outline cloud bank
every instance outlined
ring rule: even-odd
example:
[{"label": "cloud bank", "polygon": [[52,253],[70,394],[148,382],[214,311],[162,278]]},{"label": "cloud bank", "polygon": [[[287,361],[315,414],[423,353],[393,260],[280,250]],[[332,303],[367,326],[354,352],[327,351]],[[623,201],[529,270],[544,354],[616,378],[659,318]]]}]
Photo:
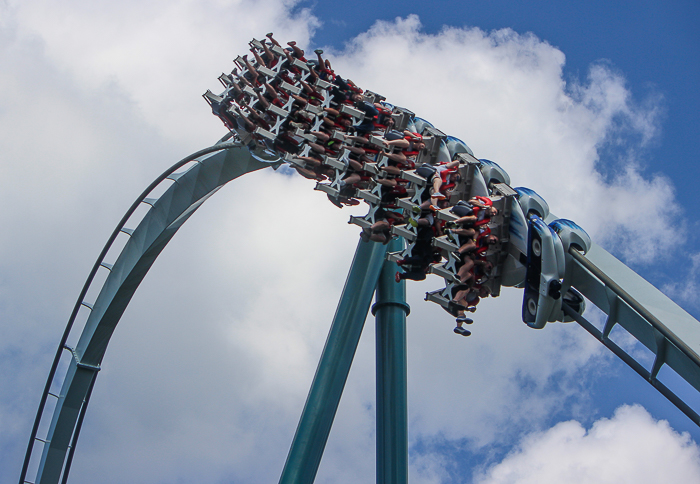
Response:
[{"label": "cloud bank", "polygon": [[[37,2],[9,2],[0,6],[0,61],[4,67],[0,75],[0,196],[2,201],[0,247],[0,449],[0,481],[16,479],[49,360],[88,270],[115,223],[140,191],[171,163],[223,136],[225,130],[199,97],[246,47],[247,41],[268,32],[309,47],[317,21],[307,10],[292,15],[290,2],[125,2],[121,3]],[[357,241],[357,228],[345,224],[351,212],[334,208],[305,180],[269,172],[256,173],[218,193],[184,226],[153,267],[124,316],[109,349],[91,403],[72,470],[72,482],[100,482],[271,481],[279,476]],[[432,35],[422,32],[417,16],[378,23],[338,52],[327,51],[336,71],[416,112],[443,131],[465,140],[478,156],[495,160],[509,172],[514,184],[538,190],[559,215],[576,220],[600,242],[642,262],[663,252],[670,242],[647,228],[646,220],[676,211],[672,185],[662,176],[645,177],[633,155],[658,132],[658,104],[635,104],[620,75],[602,63],[593,66],[585,81],[564,81],[564,53],[532,35],[451,28]],[[574,326],[557,324],[537,333],[519,323],[521,293],[513,289],[481,306],[470,340],[452,334],[452,319],[436,306],[422,302],[423,292],[440,287],[438,278],[409,286],[409,386],[413,481],[448,482],[456,476],[446,457],[435,457],[436,447],[450,453],[512,443],[563,418],[588,417],[595,411],[586,395],[587,364],[606,362],[598,344]],[[374,376],[372,322],[368,321],[319,473],[319,483],[373,480]],[[600,173],[600,149],[623,138],[631,147],[607,177]],[[636,244],[634,252],[624,249],[630,239]]]},{"label": "cloud bank", "polygon": [[[646,179],[641,173],[636,153],[658,134],[662,106],[657,98],[636,104],[620,74],[603,63],[592,65],[586,80],[565,81],[563,71],[565,58],[562,52],[531,34],[522,35],[508,29],[487,33],[477,29],[446,28],[436,35],[424,35],[416,15],[390,23],[378,22],[368,32],[351,41],[337,62],[339,72],[351,72],[356,82],[374,86],[373,90],[385,94],[395,103],[409,108],[444,131],[465,140],[477,155],[497,162],[508,171],[514,185],[530,187],[542,195],[558,215],[576,220],[599,242],[636,262],[648,261],[662,254],[670,245],[663,234],[676,228],[669,220],[679,211],[670,181],[658,174]],[[601,159],[600,151],[611,144],[625,147],[621,160]],[[662,225],[658,234],[649,234],[643,221],[651,217]],[[612,177],[603,177],[598,169],[600,164],[607,164],[605,173],[614,172]]]},{"label": "cloud bank", "polygon": [[545,432],[529,436],[518,448],[501,462],[476,479],[478,484],[530,484],[568,483],[587,484],[621,483],[694,482],[700,480],[700,448],[687,435],[674,432],[665,421],[656,421],[640,406],[624,406],[617,409],[612,418],[597,420],[588,431],[575,421],[561,422]]}]

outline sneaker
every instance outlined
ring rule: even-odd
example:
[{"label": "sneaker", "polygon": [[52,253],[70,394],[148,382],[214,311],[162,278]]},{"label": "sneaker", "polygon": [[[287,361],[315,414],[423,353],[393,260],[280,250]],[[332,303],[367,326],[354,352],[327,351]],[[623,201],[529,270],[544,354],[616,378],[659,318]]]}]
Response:
[{"label": "sneaker", "polygon": [[476,311],[476,307],[472,306],[473,307],[468,307],[466,310],[472,313],[474,313]]},{"label": "sneaker", "polygon": [[460,322],[468,324],[472,324],[473,322],[473,320],[465,316],[461,316],[456,318],[456,322]]},{"label": "sneaker", "polygon": [[436,193],[431,196],[431,197],[436,199],[439,200],[443,200],[447,197],[445,195],[440,192],[436,192]]},{"label": "sneaker", "polygon": [[313,51],[315,52],[313,53],[318,54],[323,54],[323,50],[321,49],[317,49]]},{"label": "sneaker", "polygon": [[337,198],[333,197],[331,197],[328,193],[327,197],[331,203],[332,203],[339,208],[343,209],[343,206]]},{"label": "sneaker", "polygon": [[410,219],[409,220],[409,224],[415,228],[419,227],[417,226],[419,225],[417,220],[412,218]]},{"label": "sneaker", "polygon": [[419,205],[418,207],[417,205],[411,208],[413,214],[420,215],[422,211],[422,210]]},{"label": "sneaker", "polygon": [[464,328],[458,326],[456,327],[455,327],[453,331],[458,334],[465,336],[470,336],[471,334],[472,333],[468,330]]}]

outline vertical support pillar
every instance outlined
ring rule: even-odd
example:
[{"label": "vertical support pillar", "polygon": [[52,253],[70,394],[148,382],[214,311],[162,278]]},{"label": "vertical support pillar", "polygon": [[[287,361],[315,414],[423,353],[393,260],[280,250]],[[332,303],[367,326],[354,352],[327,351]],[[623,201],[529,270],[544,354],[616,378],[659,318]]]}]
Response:
[{"label": "vertical support pillar", "polygon": [[315,478],[359,340],[383,264],[387,246],[377,243],[360,241],[327,339],[280,479],[280,484],[312,484]]},{"label": "vertical support pillar", "polygon": [[[407,386],[406,328],[406,317],[411,309],[406,303],[406,288],[405,281],[395,282],[396,265],[385,260],[377,287],[376,303],[371,310],[376,318],[376,484],[406,484],[408,480],[408,431]],[[389,252],[400,251],[404,242],[400,239],[394,239],[389,246]]]}]

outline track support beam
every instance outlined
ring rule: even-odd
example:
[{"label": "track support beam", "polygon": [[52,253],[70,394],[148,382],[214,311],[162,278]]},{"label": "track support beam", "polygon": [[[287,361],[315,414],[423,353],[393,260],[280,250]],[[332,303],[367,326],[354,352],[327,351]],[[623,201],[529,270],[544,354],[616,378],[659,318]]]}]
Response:
[{"label": "track support beam", "polygon": [[383,264],[387,246],[376,243],[360,241],[349,273],[311,386],[279,483],[284,484],[310,484],[314,481],[355,353]]},{"label": "track support beam", "polygon": [[[407,392],[406,317],[411,310],[406,303],[406,285],[404,280],[396,284],[394,278],[396,264],[385,260],[377,287],[376,303],[371,310],[376,319],[376,484],[406,484],[408,480],[408,425]],[[389,245],[389,252],[401,251],[404,247],[401,239],[395,237]]]}]

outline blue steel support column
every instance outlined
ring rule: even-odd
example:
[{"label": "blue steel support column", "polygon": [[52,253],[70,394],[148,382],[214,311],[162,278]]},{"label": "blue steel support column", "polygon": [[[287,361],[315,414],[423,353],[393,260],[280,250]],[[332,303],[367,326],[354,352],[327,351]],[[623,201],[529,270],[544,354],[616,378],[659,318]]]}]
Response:
[{"label": "blue steel support column", "polygon": [[280,484],[310,484],[314,481],[361,334],[388,247],[378,243],[360,241],[318,365],[280,480]]},{"label": "blue steel support column", "polygon": [[[397,268],[396,264],[385,261],[377,286],[376,303],[371,310],[376,318],[376,484],[406,484],[408,480],[408,426],[407,393],[406,325],[406,317],[411,309],[406,303],[406,290],[405,281],[395,283],[394,276]],[[392,252],[401,250],[404,242],[400,239],[395,239],[390,243],[388,251]]]}]

